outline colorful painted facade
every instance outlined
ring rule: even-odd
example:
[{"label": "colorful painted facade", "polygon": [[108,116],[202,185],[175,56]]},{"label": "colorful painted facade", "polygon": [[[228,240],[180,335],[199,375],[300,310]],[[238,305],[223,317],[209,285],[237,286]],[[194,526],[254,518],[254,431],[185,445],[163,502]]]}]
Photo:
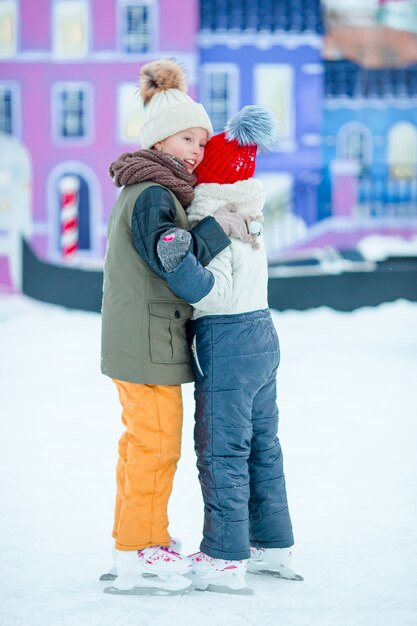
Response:
[{"label": "colorful painted facade", "polygon": [[266,225],[265,231],[270,259],[283,248],[299,240],[318,219],[318,195],[321,165],[321,139],[323,80],[323,67],[321,56],[323,25],[319,0],[283,0],[279,2],[260,0],[249,2],[238,0],[229,3],[216,0],[201,0],[200,5],[200,25],[199,36],[201,89],[200,94],[217,130],[221,130],[229,117],[243,106],[254,103],[266,105],[275,113],[281,124],[281,138],[274,151],[258,157],[256,174],[265,184],[268,201],[265,209]]},{"label": "colorful painted facade", "polygon": [[270,261],[287,251],[330,245],[342,248],[354,247],[361,237],[372,232],[410,236],[417,233],[416,196],[417,144],[417,108],[416,65],[400,69],[363,70],[354,63],[340,60],[323,62],[323,8],[319,0],[139,0],[0,0],[0,288],[19,287],[19,239],[22,234],[39,257],[54,263],[101,268],[105,248],[107,219],[117,194],[108,173],[108,166],[121,152],[137,150],[141,114],[136,91],[138,73],[142,64],[159,57],[174,57],[186,66],[191,94],[205,104],[217,131],[243,105],[257,103],[269,106],[281,121],[281,140],[274,150],[257,159],[256,175],[264,182],[267,194],[265,231]]},{"label": "colorful painted facade", "polygon": [[[121,152],[137,150],[140,113],[136,91],[138,74],[142,64],[159,57],[174,57],[186,67],[191,95],[196,95],[198,53],[196,39],[198,20],[197,0],[146,0],[142,2],[116,0],[0,0],[0,144],[2,148],[0,165],[0,286],[11,283],[10,267],[15,256],[16,233],[31,234],[29,241],[37,254],[42,258],[59,263],[64,261],[65,240],[69,235],[71,221],[67,214],[68,196],[75,184],[78,217],[76,262],[90,266],[101,264],[105,248],[107,219],[117,193],[108,174],[108,166]],[[30,189],[25,206],[18,202],[17,195],[9,189]],[[7,159],[8,149],[13,151],[13,160]]]},{"label": "colorful painted facade", "polygon": [[[346,61],[325,62],[325,89],[323,158],[326,170],[325,179],[331,179],[331,168],[341,161],[348,161],[356,172],[357,187],[353,203],[348,214],[355,211],[358,218],[417,218],[417,65],[400,68],[369,70]],[[320,218],[339,213],[330,190],[324,192],[320,208]]]},{"label": "colorful painted facade", "polygon": [[323,166],[319,200],[319,222],[310,232],[303,245],[332,245],[339,248],[354,248],[363,237],[372,234],[396,236],[408,239],[417,236],[417,42],[415,17],[417,13],[416,0],[383,0],[368,4],[356,2],[355,7],[363,9],[356,14],[342,4],[326,1],[326,33],[323,44],[324,68],[324,87],[322,149]]}]

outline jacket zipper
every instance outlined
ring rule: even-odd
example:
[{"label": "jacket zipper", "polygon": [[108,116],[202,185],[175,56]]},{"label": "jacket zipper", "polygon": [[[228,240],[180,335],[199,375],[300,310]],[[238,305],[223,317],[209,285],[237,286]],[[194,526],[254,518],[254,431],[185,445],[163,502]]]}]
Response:
[{"label": "jacket zipper", "polygon": [[194,335],[192,342],[191,348],[194,359],[198,370],[201,376],[204,377],[204,373],[200,365],[200,364],[197,353],[196,340],[196,335]]}]

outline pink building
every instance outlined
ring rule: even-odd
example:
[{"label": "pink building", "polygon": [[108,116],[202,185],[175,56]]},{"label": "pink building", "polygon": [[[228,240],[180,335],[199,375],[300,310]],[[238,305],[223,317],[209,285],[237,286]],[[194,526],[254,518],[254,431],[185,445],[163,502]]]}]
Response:
[{"label": "pink building", "polygon": [[[0,8],[0,288],[19,287],[19,236],[24,234],[38,257],[57,263],[71,261],[83,265],[98,265],[103,258],[107,219],[118,193],[108,174],[109,165],[121,152],[137,150],[141,113],[137,93],[137,80],[141,65],[158,57],[173,57],[187,67],[190,95],[195,95],[198,54],[196,39],[198,24],[198,2],[193,0],[47,0],[1,0]],[[69,240],[76,249],[75,255],[63,258]],[[67,209],[72,207],[76,211],[75,228],[71,230],[71,216]],[[67,230],[62,238],[62,219]]]}]

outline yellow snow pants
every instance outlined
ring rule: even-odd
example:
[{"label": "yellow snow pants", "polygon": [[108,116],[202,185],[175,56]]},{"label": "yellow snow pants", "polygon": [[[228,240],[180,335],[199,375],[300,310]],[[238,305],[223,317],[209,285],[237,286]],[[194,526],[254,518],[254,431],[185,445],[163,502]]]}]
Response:
[{"label": "yellow snow pants", "polygon": [[117,486],[114,528],[115,547],[120,550],[133,550],[155,545],[169,545],[168,520],[167,508],[177,464],[180,456],[183,408],[180,385],[168,386],[137,384],[114,380],[117,387],[122,408],[122,420],[126,429],[120,439],[118,449],[119,456],[116,473]]}]

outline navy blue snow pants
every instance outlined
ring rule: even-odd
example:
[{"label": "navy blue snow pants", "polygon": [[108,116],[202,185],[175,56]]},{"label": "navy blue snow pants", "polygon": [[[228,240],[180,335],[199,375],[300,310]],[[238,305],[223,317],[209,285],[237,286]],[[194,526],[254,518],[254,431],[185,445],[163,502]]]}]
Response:
[{"label": "navy blue snow pants", "polygon": [[277,436],[278,424],[278,410],[276,402],[276,378],[279,361],[279,343],[269,310],[262,310],[243,314],[220,316],[205,316],[191,322],[189,330],[193,356],[193,365],[196,379],[195,388],[196,411],[195,418],[195,445],[200,482],[204,501],[204,521],[203,538],[200,549],[209,556],[225,559],[245,559],[250,557],[249,546],[271,548],[290,547],[294,542],[291,522],[288,508],[281,447]]}]

